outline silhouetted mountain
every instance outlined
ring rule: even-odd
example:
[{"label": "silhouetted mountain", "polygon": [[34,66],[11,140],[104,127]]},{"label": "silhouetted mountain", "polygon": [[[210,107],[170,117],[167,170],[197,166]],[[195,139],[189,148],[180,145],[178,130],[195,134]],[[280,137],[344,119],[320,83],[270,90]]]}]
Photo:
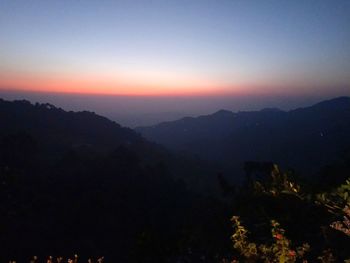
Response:
[{"label": "silhouetted mountain", "polygon": [[[172,155],[162,147],[148,142],[131,129],[124,128],[114,122],[90,112],[68,112],[49,104],[32,104],[26,101],[17,101],[11,102],[0,100],[0,247],[0,261],[9,261],[12,257],[24,262],[31,255],[68,255],[73,251],[83,256],[92,256],[105,255],[112,262],[164,262],[172,258],[174,263],[179,255],[186,253],[188,246],[194,246],[192,256],[199,258],[207,249],[205,244],[214,243],[226,249],[229,242],[223,239],[215,240],[215,237],[223,236],[229,224],[216,222],[216,214],[224,212],[224,205],[208,198],[199,196],[188,189],[184,180],[195,188],[204,190],[198,177],[205,178],[206,166],[195,161]],[[212,228],[215,224],[215,235],[197,229]],[[205,222],[198,224],[205,217]]]},{"label": "silhouetted mountain", "polygon": [[40,139],[43,143],[52,145],[62,148],[68,147],[89,146],[103,150],[111,149],[122,144],[127,145],[141,144],[144,140],[138,135],[130,129],[121,127],[120,125],[94,113],[85,111],[81,112],[68,112],[49,104],[37,104],[33,105],[27,101],[16,101],[12,102],[6,101],[0,99],[0,135],[16,132],[23,130]]},{"label": "silhouetted mountain", "polygon": [[264,109],[260,111],[242,112],[233,112],[221,110],[213,114],[194,118],[187,117],[176,121],[161,123],[154,126],[136,128],[144,137],[174,150],[192,153],[204,159],[218,162],[237,171],[241,170],[243,162],[248,160],[261,161],[273,161],[287,167],[292,167],[300,171],[313,174],[325,165],[340,157],[342,152],[350,148],[350,97],[341,97],[319,103],[310,107],[302,108],[286,112],[278,109]]},{"label": "silhouetted mountain", "polygon": [[[32,104],[26,100],[10,102],[0,99],[0,138],[8,134],[15,134],[23,131],[29,134],[39,143],[40,150],[46,153],[41,155],[46,161],[55,160],[56,157],[70,150],[81,151],[97,151],[101,153],[109,152],[121,146],[126,148],[134,152],[142,162],[151,162],[156,163],[165,162],[169,166],[174,177],[184,179],[192,185],[200,188],[200,180],[197,180],[196,175],[206,176],[204,172],[208,167],[203,167],[199,166],[196,160],[189,160],[192,158],[184,158],[171,154],[161,146],[151,143],[146,140],[132,129],[122,127],[118,124],[94,113],[85,111],[79,112],[67,112],[62,109],[49,104]],[[184,172],[184,166],[189,172]]]},{"label": "silhouetted mountain", "polygon": [[[278,219],[286,228],[296,242],[310,241],[314,252],[311,256],[316,259],[330,243],[334,251],[339,251],[337,258],[348,258],[347,240],[339,240],[331,236],[329,225],[340,217],[328,212],[312,199],[306,198],[322,191],[328,190],[344,182],[350,171],[349,158],[335,162],[325,168],[316,183],[298,185],[298,180],[290,173],[282,173],[274,163],[281,160],[288,164],[294,163],[312,169],[332,161],[340,151],[349,145],[349,128],[350,102],[348,98],[340,98],[305,108],[287,112],[276,109],[266,109],[256,112],[233,112],[222,110],[211,115],[165,123],[144,130],[160,133],[154,138],[166,140],[170,146],[219,162],[230,171],[244,161],[251,160],[245,163],[246,181],[240,185],[232,184],[227,176],[235,173],[215,173],[213,167],[197,158],[172,154],[162,146],[149,142],[134,131],[123,127],[91,112],[68,112],[48,104],[31,104],[25,101],[0,101],[0,261],[5,263],[14,258],[21,262],[27,262],[29,256],[59,255],[66,257],[78,252],[84,262],[87,256],[106,256],[106,262],[222,262],[224,257],[232,257],[232,245],[230,241],[232,229],[229,218],[236,213],[241,214],[261,242],[268,242],[264,233],[272,234],[266,227],[272,219]],[[219,185],[222,197],[207,194]]]}]

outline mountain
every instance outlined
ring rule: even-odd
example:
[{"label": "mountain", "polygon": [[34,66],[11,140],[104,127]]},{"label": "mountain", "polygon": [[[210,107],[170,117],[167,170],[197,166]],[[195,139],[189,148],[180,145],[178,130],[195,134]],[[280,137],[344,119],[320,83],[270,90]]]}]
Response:
[{"label": "mountain", "polygon": [[346,151],[350,149],[350,97],[340,97],[321,102],[312,106],[288,111],[270,108],[259,111],[235,112],[221,110],[213,114],[194,118],[188,117],[172,122],[166,122],[148,127],[139,127],[135,129],[149,140],[160,144],[177,151],[190,153],[198,156],[203,159],[218,162],[233,171],[239,173],[242,169],[243,163],[248,160],[257,161],[272,161],[287,167],[291,167],[306,174],[312,175],[320,170],[324,166],[340,157]]},{"label": "mountain", "polygon": [[[215,173],[213,172],[211,181],[206,181],[206,174],[211,174],[207,165],[198,161],[173,155],[162,147],[146,140],[134,131],[91,112],[68,112],[49,104],[32,104],[27,101],[11,101],[0,100],[0,247],[0,261],[8,261],[14,258],[25,263],[30,256],[58,255],[67,256],[77,252],[81,257],[105,255],[111,262],[174,262],[190,244],[194,246],[192,257],[199,257],[206,253],[207,248],[206,244],[217,244],[215,250],[229,247],[229,239],[223,238],[229,222],[223,224],[216,214],[225,211],[225,205],[197,193],[200,191],[205,192],[206,187],[215,183]],[[214,227],[216,235],[211,235],[209,229]]]},{"label": "mountain", "polygon": [[[287,194],[270,195],[271,191],[261,191],[253,187],[249,178],[246,184],[234,185],[228,179],[241,175],[233,171],[245,160],[284,161],[288,164],[295,163],[309,168],[324,165],[349,145],[349,98],[339,98],[309,107],[288,112],[270,108],[255,112],[233,112],[222,110],[211,115],[165,123],[150,129],[158,130],[159,126],[167,132],[157,134],[156,139],[168,140],[170,148],[188,152],[175,154],[158,144],[150,142],[134,131],[91,112],[68,112],[49,104],[32,104],[26,101],[0,101],[0,262],[10,262],[15,258],[19,262],[25,262],[35,254],[41,260],[50,255],[68,258],[77,252],[80,261],[87,261],[88,257],[106,256],[106,262],[217,262],[227,256],[233,257],[231,240],[232,230],[230,219],[234,213],[245,214],[245,222],[252,222],[251,226],[268,226],[271,219],[280,219],[297,241],[311,240],[321,252],[319,229],[337,219],[324,214],[322,209],[312,201]],[[348,159],[345,163],[334,163],[320,177],[319,184],[310,184],[309,188],[314,192],[316,187],[327,191],[345,180],[350,168]],[[258,179],[262,187],[290,187],[295,177],[278,172],[262,181],[264,174]],[[252,164],[249,176],[255,171],[267,174],[278,169],[271,163]],[[329,235],[325,235],[325,242],[329,243]],[[194,153],[202,157],[190,157]]]},{"label": "mountain", "polygon": [[41,140],[45,144],[49,144],[62,149],[68,147],[88,146],[105,150],[110,149],[122,144],[127,145],[142,144],[145,140],[130,129],[121,127],[120,125],[94,113],[85,111],[79,112],[67,112],[62,109],[49,104],[38,104],[33,105],[27,101],[17,101],[11,102],[0,99],[0,135],[16,132],[24,130]]},{"label": "mountain", "polygon": [[[30,135],[36,142],[42,153],[40,158],[45,158],[45,161],[55,161],[60,156],[68,151],[72,150],[86,153],[96,151],[100,153],[108,153],[118,148],[123,147],[133,152],[143,163],[166,163],[170,168],[172,175],[176,178],[180,178],[197,187],[201,184],[198,179],[206,174],[203,170],[211,169],[205,164],[197,165],[197,160],[193,160],[189,157],[183,158],[180,156],[176,156],[159,145],[149,142],[133,130],[121,126],[115,122],[91,112],[86,111],[78,112],[67,111],[50,104],[33,104],[24,100],[11,102],[0,99],[0,138],[10,134],[16,134],[24,132]],[[183,170],[185,166],[187,171]],[[200,167],[204,165],[204,169]]]}]

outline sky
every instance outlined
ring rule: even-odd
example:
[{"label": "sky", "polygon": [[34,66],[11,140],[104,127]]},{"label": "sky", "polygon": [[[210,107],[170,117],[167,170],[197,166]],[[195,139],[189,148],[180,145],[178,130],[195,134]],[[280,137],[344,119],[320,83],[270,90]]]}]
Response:
[{"label": "sky", "polygon": [[[253,108],[266,105],[292,107],[320,98],[350,95],[350,0],[330,0],[260,1],[249,0],[153,1],[149,0],[137,1],[95,1],[83,0],[37,1],[0,0],[0,93],[3,97],[38,98],[63,104],[71,108],[75,107],[61,98],[85,97],[84,107],[96,109],[99,103],[115,98],[116,103],[130,101],[130,108],[123,107],[124,111],[132,111],[139,102],[139,114],[174,112],[199,113],[226,107],[230,109]],[[142,101],[152,101],[151,106],[142,110]],[[104,107],[103,113],[121,109]],[[190,101],[198,107],[181,107]],[[96,100],[92,105],[87,103],[93,95]],[[250,105],[242,105],[242,100]],[[177,107],[167,107],[175,103]],[[215,107],[211,101],[216,101]]]}]

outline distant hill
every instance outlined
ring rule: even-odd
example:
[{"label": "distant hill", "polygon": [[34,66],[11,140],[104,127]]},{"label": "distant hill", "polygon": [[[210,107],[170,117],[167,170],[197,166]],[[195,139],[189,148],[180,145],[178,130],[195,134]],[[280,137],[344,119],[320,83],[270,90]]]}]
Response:
[{"label": "distant hill", "polygon": [[240,171],[244,161],[250,160],[257,161],[273,161],[287,167],[291,167],[306,174],[313,174],[325,165],[341,157],[344,152],[350,149],[350,97],[341,97],[324,101],[309,107],[286,111],[270,108],[259,111],[241,112],[233,112],[225,110],[221,110],[213,114],[194,118],[188,117],[172,122],[166,122],[148,127],[139,127],[135,129],[149,140],[156,142],[174,150],[194,154],[204,159],[219,162],[235,171]]}]

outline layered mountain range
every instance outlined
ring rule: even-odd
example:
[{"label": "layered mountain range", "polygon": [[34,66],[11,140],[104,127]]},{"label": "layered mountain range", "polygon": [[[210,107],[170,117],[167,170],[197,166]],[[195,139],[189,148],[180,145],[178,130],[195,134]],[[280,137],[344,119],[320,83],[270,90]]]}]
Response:
[{"label": "layered mountain range", "polygon": [[310,106],[289,111],[284,111],[273,108],[269,108],[258,111],[235,112],[221,110],[213,114],[197,117],[188,117],[175,121],[161,123],[153,126],[136,128],[146,139],[163,145],[170,149],[195,155],[205,160],[217,162],[236,171],[241,170],[244,161],[270,161],[281,164],[287,168],[293,168],[306,175],[311,175],[319,171],[321,167],[343,156],[350,148],[350,97],[339,97]]}]

